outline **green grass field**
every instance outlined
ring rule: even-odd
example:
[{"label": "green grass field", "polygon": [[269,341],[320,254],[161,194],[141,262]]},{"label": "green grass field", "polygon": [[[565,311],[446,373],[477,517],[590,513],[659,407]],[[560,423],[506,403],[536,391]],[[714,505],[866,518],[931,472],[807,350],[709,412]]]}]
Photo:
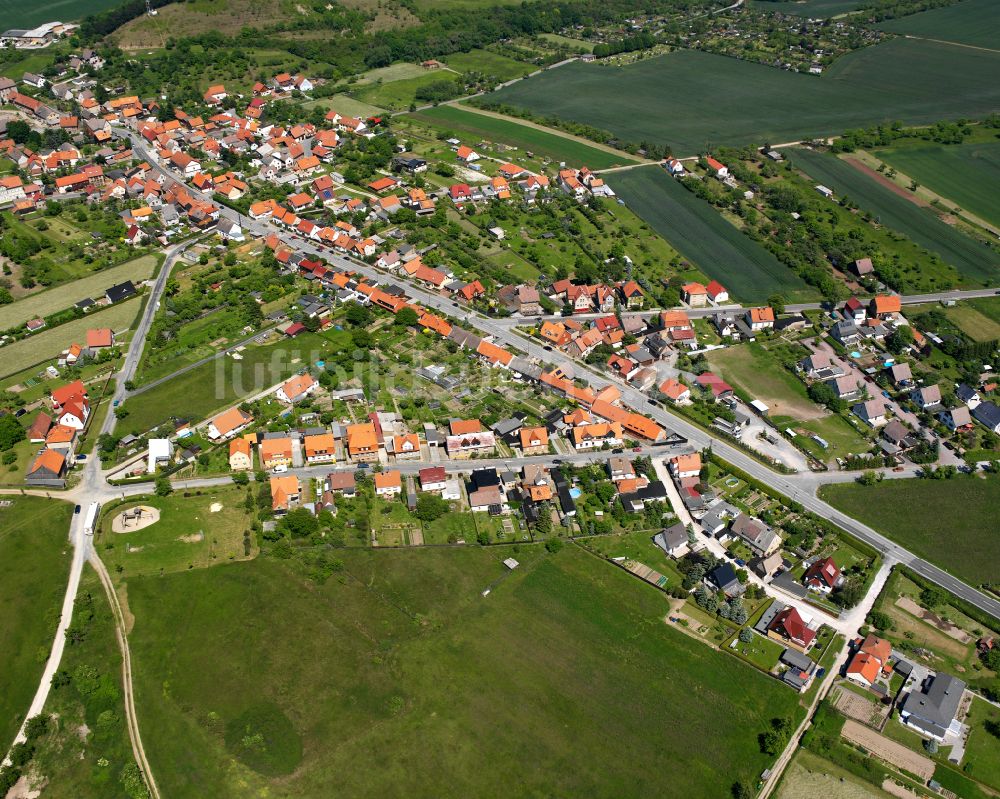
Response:
[{"label": "green grass field", "polygon": [[11,28],[31,28],[46,22],[57,20],[66,22],[78,20],[87,15],[107,10],[120,5],[119,0],[38,0],[38,2],[26,3],[21,0],[0,0],[0,17],[4,30]]},{"label": "green grass field", "polygon": [[705,273],[723,283],[737,300],[752,302],[763,301],[772,293],[781,292],[789,299],[811,297],[816,295],[802,280],[764,248],[744,235],[726,220],[710,205],[697,197],[657,166],[649,166],[609,175],[609,183],[630,208],[642,218],[683,256],[691,261]]},{"label": "green grass field", "polygon": [[1000,791],[1000,737],[986,729],[986,724],[991,723],[994,729],[1000,729],[1000,710],[981,699],[976,699],[972,706],[969,722],[972,727],[965,761],[973,764],[972,773],[977,780]]},{"label": "green grass field", "polygon": [[73,343],[85,343],[86,329],[98,327],[109,327],[117,333],[130,327],[140,310],[141,298],[134,298],[51,329],[43,331],[3,347],[0,351],[0,371],[4,376],[17,373],[46,360],[56,358]]},{"label": "green grass field", "polygon": [[[735,779],[753,780],[769,762],[759,751],[757,735],[773,716],[796,716],[797,696],[744,665],[664,626],[664,596],[598,559],[569,547],[552,557],[539,548],[377,551],[341,550],[345,570],[319,586],[304,579],[296,569],[271,559],[128,582],[128,598],[137,622],[130,635],[145,742],[161,789],[169,796],[403,796],[497,796],[511,793],[514,767],[518,796],[627,796],[654,792],[668,772],[677,795],[724,796]],[[513,554],[522,565],[508,574],[499,560]]]},{"label": "green grass field", "polygon": [[[243,505],[245,492],[231,486],[221,486],[214,490],[204,489],[200,496],[185,497],[181,494],[132,498],[104,509],[98,546],[109,570],[126,576],[149,575],[199,568],[246,557],[243,541],[244,533],[250,529],[250,518]],[[160,520],[152,525],[132,532],[118,533],[112,531],[113,520],[123,511],[139,505],[149,506],[160,511]]]},{"label": "green grass field", "polygon": [[529,64],[489,51],[474,49],[467,53],[455,53],[441,59],[449,68],[459,72],[477,72],[492,76],[504,81],[523,76],[537,69],[536,65]]},{"label": "green grass field", "polygon": [[840,510],[873,527],[927,560],[974,584],[998,581],[996,564],[1000,558],[1000,537],[996,533],[996,509],[1000,500],[1000,478],[967,476],[944,480],[901,479],[884,481],[876,486],[867,487],[854,483],[822,486],[820,497]]},{"label": "green grass field", "polygon": [[992,0],[963,0],[952,5],[927,11],[880,23],[878,27],[897,34],[918,36],[992,49],[1000,51],[1000,7]]},{"label": "green grass field", "polygon": [[876,150],[875,154],[897,170],[968,211],[995,225],[1000,226],[1000,201],[996,189],[1000,182],[1000,141],[945,146],[921,142]]},{"label": "green grass field", "polygon": [[[396,79],[378,84],[365,85],[351,92],[360,102],[392,110],[405,110],[410,104],[416,102],[419,106],[423,101],[414,98],[417,90],[430,84],[445,81],[451,81],[457,84],[457,76],[453,73],[447,71],[437,70],[424,73],[415,77],[400,79]],[[455,95],[462,93],[456,90]]]},{"label": "green grass field", "polygon": [[889,799],[892,795],[865,781],[839,766],[805,749],[799,749],[795,755],[781,781],[775,795],[777,799],[813,799],[817,796],[822,796],[828,799]]},{"label": "green grass field", "polygon": [[457,136],[475,143],[481,139],[503,143],[558,161],[564,161],[570,164],[598,169],[635,163],[634,159],[596,148],[554,132],[552,133],[511,120],[497,118],[452,106],[439,106],[413,115],[416,120],[429,124],[439,129],[453,132]]},{"label": "green grass field", "polygon": [[101,295],[107,288],[129,279],[137,283],[150,277],[157,265],[157,257],[153,255],[144,255],[137,259],[93,273],[88,276],[63,285],[30,295],[14,303],[0,307],[0,329],[6,329],[17,326],[36,316],[44,317],[48,315],[71,307],[76,302],[82,299]]},{"label": "green grass field", "polygon": [[820,135],[837,134],[849,128],[892,120],[915,124],[960,116],[977,117],[994,112],[1000,103],[1000,54],[901,38],[850,53],[840,59],[820,77],[792,73],[757,64],[693,50],[683,50],[620,68],[573,63],[517,83],[491,96],[498,101],[527,108],[537,113],[559,116],[609,130],[627,140],[666,142],[680,155],[692,155],[720,145],[790,141]]},{"label": "green grass field", "polygon": [[273,344],[262,346],[250,345],[243,351],[243,361],[235,361],[227,355],[203,364],[140,395],[124,404],[130,415],[118,425],[120,431],[146,432],[166,422],[172,416],[198,421],[244,397],[260,392],[286,378],[306,365],[331,354],[334,350],[348,345],[349,334],[336,332],[325,334],[303,334],[292,340],[281,339]]},{"label": "green grass field", "polygon": [[65,590],[70,558],[70,548],[67,537],[73,506],[65,502],[25,496],[3,498],[14,504],[0,509],[0,560],[4,565],[4,577],[0,584],[0,723],[0,748],[5,750],[10,746],[30,704],[50,650]]},{"label": "green grass field", "polygon": [[1000,254],[982,244],[942,221],[931,210],[919,206],[863,173],[842,159],[829,154],[807,149],[797,149],[787,154],[793,164],[804,170],[814,179],[830,188],[841,198],[846,196],[886,226],[896,230],[927,249],[938,254],[945,262],[953,266],[969,281],[981,284],[992,284],[1000,275]]},{"label": "green grass field", "polygon": [[99,796],[111,799],[128,799],[128,795],[120,783],[121,770],[134,761],[126,727],[121,689],[121,656],[115,634],[114,619],[101,584],[91,567],[87,566],[82,577],[74,617],[74,627],[81,633],[64,652],[60,667],[71,675],[70,683],[53,687],[45,707],[45,713],[59,717],[50,719],[50,730],[37,744],[32,768],[45,779],[44,794],[53,799],[75,799],[82,796]]}]

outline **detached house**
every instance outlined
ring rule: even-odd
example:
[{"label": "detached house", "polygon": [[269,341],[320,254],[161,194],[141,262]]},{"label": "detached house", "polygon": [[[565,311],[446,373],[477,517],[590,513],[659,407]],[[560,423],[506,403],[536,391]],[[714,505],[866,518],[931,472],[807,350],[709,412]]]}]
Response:
[{"label": "detached house", "polygon": [[812,564],[806,571],[803,577],[803,583],[807,588],[828,595],[844,581],[840,570],[831,558],[827,557]]},{"label": "detached house", "polygon": [[229,450],[229,466],[231,471],[250,471],[253,467],[253,460],[251,440],[248,438],[241,437],[231,440]]},{"label": "detached house", "polygon": [[318,386],[317,382],[309,373],[301,375],[297,375],[287,381],[276,390],[276,397],[283,403],[293,404],[303,399],[313,392]]}]

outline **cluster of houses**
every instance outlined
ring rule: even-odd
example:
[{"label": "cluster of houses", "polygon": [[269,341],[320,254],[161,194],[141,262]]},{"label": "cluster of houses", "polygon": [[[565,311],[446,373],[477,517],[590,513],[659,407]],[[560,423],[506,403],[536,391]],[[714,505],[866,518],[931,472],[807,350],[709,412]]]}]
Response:
[{"label": "cluster of houses", "polygon": [[954,743],[962,738],[967,730],[960,719],[966,686],[962,680],[943,672],[931,673],[922,668],[918,669],[902,655],[894,651],[890,642],[873,634],[869,634],[852,642],[852,654],[843,672],[845,678],[883,697],[889,697],[890,677],[895,673],[904,677],[904,684],[897,702],[899,721],[927,739],[932,739],[940,743]]},{"label": "cluster of houses", "polygon": [[28,467],[24,482],[29,486],[64,487],[66,474],[75,461],[75,451],[80,433],[87,426],[91,415],[91,405],[87,387],[80,379],[52,390],[50,397],[50,410],[40,410],[27,430],[27,437],[30,442],[40,445],[40,449]]}]

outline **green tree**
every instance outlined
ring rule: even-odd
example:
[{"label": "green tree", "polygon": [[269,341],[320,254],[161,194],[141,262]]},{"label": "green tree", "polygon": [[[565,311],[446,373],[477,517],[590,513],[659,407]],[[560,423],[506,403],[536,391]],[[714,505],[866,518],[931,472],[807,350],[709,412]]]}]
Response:
[{"label": "green tree", "polygon": [[419,317],[416,311],[411,307],[407,306],[400,310],[395,317],[394,324],[398,326],[411,327],[416,326]]},{"label": "green tree", "polygon": [[279,522],[279,528],[294,538],[305,538],[319,530],[319,520],[305,508],[300,507],[290,510]]},{"label": "green tree", "polygon": [[435,494],[427,492],[422,492],[418,496],[414,514],[420,520],[426,522],[434,521],[449,510],[449,503],[441,497]]},{"label": "green tree", "polygon": [[12,414],[6,414],[0,418],[0,450],[8,450],[14,447],[18,443],[26,438],[26,431]]},{"label": "green tree", "polygon": [[156,477],[155,484],[155,493],[159,496],[169,496],[173,491],[173,487],[169,479],[164,476]]}]

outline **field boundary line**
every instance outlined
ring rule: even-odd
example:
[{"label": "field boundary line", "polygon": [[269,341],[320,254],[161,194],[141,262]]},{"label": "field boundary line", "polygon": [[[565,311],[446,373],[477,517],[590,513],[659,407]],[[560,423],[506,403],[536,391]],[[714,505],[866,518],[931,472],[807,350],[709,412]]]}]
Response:
[{"label": "field boundary line", "polygon": [[115,621],[116,636],[122,656],[122,677],[126,722],[134,758],[141,771],[150,794],[151,799],[162,799],[143,747],[135,706],[134,698],[130,650],[125,629],[125,618],[118,597],[106,568],[97,553],[91,550],[88,559],[98,575],[107,596]]}]

